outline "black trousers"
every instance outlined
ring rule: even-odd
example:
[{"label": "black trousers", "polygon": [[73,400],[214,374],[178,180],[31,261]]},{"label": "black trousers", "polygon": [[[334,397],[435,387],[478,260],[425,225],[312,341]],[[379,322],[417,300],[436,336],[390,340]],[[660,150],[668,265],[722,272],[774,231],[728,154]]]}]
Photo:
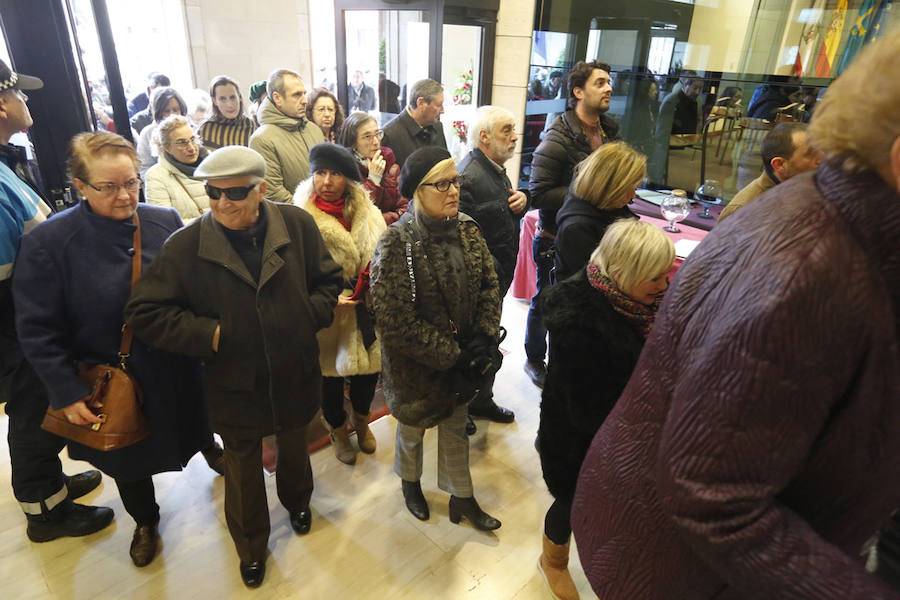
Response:
[{"label": "black trousers", "polygon": [[[225,511],[226,521],[241,562],[265,561],[267,545],[270,531],[270,523],[262,462],[262,436],[239,430],[229,431],[219,427],[217,431],[223,439],[225,466]],[[290,430],[276,433],[278,452],[278,464],[276,472],[276,484],[278,496],[283,506],[291,513],[308,509],[313,487],[313,478],[304,426]]]},{"label": "black trousers", "polygon": [[[344,377],[323,377],[322,411],[325,419],[332,428],[340,427],[345,421],[347,416],[343,406]],[[368,414],[375,390],[379,373],[349,376],[349,394],[351,403],[354,411],[360,414]]]},{"label": "black trousers", "polygon": [[138,526],[155,525],[159,520],[159,507],[155,500],[155,491],[152,478],[148,478],[135,481],[129,481],[115,480],[124,506],[129,515],[133,518]]},{"label": "black trousers", "polygon": [[[8,417],[8,444],[10,456],[12,487],[15,496],[29,514],[34,514],[34,509],[51,509],[43,502],[58,493],[66,483],[58,453],[65,447],[66,440],[43,430],[40,426],[48,406],[48,398],[43,384],[28,362],[21,358],[17,347],[8,346],[0,359],[0,372],[9,372],[0,383],[0,400],[7,400],[6,410]],[[37,507],[25,508],[29,504],[37,504]]]},{"label": "black trousers", "polygon": [[556,499],[546,513],[545,520],[544,533],[554,544],[561,545],[568,543],[571,535],[570,517],[571,509],[571,501]]}]

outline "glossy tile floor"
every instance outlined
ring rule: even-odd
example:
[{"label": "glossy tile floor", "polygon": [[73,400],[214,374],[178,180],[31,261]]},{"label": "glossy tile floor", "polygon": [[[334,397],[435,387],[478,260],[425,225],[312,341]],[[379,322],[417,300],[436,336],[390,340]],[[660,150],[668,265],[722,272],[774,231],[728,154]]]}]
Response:
[{"label": "glossy tile floor", "polygon": [[[436,486],[436,432],[427,432],[423,488],[431,509],[431,520],[421,523],[404,508],[398,478],[392,470],[395,421],[388,415],[372,425],[379,446],[374,456],[361,455],[353,468],[337,462],[329,446],[312,456],[316,487],[312,498],[313,530],[306,537],[296,537],[276,496],[274,477],[266,480],[272,526],[265,583],[257,590],[244,589],[238,573],[238,560],[225,525],[223,510],[223,479],[214,474],[197,454],[184,471],[154,476],[161,516],[162,553],[147,567],[138,570],[127,555],[134,524],[123,508],[114,483],[109,479],[81,501],[113,507],[117,518],[109,528],[91,536],[32,545],[25,536],[25,519],[11,492],[6,436],[7,418],[0,416],[0,583],[3,600],[34,598],[84,599],[129,598],[174,598],[435,599],[543,600],[551,598],[536,568],[545,510],[551,502],[533,445],[539,418],[539,393],[522,370],[525,355],[522,346],[527,304],[508,297],[505,302],[503,324],[510,332],[502,347],[508,352],[495,385],[495,399],[517,413],[514,425],[500,425],[478,420],[478,433],[471,438],[471,468],[478,501],[485,510],[502,521],[503,527],[492,533],[478,532],[466,523],[455,525],[448,522],[447,495]],[[594,598],[572,547],[571,570],[583,598]],[[69,460],[63,452],[65,470],[72,474],[90,467]]]}]

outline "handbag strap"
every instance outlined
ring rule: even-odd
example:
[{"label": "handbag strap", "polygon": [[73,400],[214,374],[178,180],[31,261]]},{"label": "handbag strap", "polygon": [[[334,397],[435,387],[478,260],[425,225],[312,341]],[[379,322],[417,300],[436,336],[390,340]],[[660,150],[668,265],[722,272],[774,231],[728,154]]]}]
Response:
[{"label": "handbag strap", "polygon": [[199,204],[193,196],[188,190],[183,182],[180,177],[174,173],[170,173],[175,179],[184,191],[187,196],[193,203],[197,209],[200,215],[204,214],[204,210]]},{"label": "handbag strap", "polygon": [[[440,281],[432,269],[417,225],[414,218],[407,223],[407,228],[413,239],[416,245],[422,247],[422,256],[425,267],[431,274],[441,298],[454,339],[458,339],[459,335],[459,327],[453,319],[450,310],[448,301]],[[413,301],[415,301],[415,279],[413,269],[412,256],[410,243],[407,241],[407,262],[412,286],[413,296]]]},{"label": "handbag strap", "polygon": [[[134,223],[136,227],[133,236],[133,245],[134,253],[132,259],[132,269],[130,290],[132,290],[140,278],[142,269],[141,234],[140,223],[137,210],[134,211]],[[131,329],[127,324],[123,324],[122,331],[122,338],[119,352],[120,366],[124,368],[126,359],[129,357],[133,339],[133,333]]]}]

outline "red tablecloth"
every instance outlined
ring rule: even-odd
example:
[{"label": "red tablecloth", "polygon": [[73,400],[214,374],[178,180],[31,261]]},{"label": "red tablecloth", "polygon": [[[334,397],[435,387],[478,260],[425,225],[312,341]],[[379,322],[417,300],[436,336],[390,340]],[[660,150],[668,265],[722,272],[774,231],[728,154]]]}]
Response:
[{"label": "red tablecloth", "polygon": [[[536,292],[536,269],[532,254],[532,241],[538,218],[538,210],[531,210],[523,217],[520,238],[518,257],[511,290],[514,297],[519,299],[530,300]],[[666,233],[674,243],[682,239],[701,241],[709,232],[679,222],[680,233]],[[640,214],[640,219],[661,228],[667,224],[663,219]],[[672,277],[684,261],[677,257],[669,274]]]}]

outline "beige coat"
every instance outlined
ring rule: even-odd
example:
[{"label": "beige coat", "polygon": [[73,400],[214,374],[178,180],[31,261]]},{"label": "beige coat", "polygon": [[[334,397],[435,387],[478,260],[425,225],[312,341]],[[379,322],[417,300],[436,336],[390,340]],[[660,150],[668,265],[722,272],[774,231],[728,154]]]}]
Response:
[{"label": "beige coat", "polygon": [[309,161],[309,151],[315,144],[326,141],[319,127],[305,120],[290,117],[281,112],[268,98],[261,105],[257,116],[261,125],[250,138],[250,147],[260,153],[265,158],[267,190],[266,198],[274,201],[290,203],[298,184],[310,176]]},{"label": "beige coat", "polygon": [[761,194],[775,186],[777,184],[764,171],[759,177],[739,191],[722,211],[717,222],[721,222],[739,209],[752,201]]},{"label": "beige coat", "polygon": [[168,159],[164,152],[159,155],[159,162],[148,170],[146,177],[146,198],[149,203],[159,206],[175,208],[186,225],[210,209],[209,201],[203,182],[189,178],[180,171]]},{"label": "beige coat", "polygon": [[[381,211],[371,202],[368,194],[361,185],[349,185],[350,195],[346,202],[343,217],[352,225],[349,233],[336,218],[325,213],[314,204],[312,178],[299,185],[293,202],[311,214],[322,236],[324,243],[332,258],[341,267],[345,284],[341,296],[351,296],[354,290],[348,286],[369,263],[377,242],[386,227]],[[381,371],[381,356],[380,343],[377,339],[367,350],[357,323],[356,309],[348,307],[336,309],[332,325],[318,332],[320,366],[324,376],[334,377],[376,373]]]}]

